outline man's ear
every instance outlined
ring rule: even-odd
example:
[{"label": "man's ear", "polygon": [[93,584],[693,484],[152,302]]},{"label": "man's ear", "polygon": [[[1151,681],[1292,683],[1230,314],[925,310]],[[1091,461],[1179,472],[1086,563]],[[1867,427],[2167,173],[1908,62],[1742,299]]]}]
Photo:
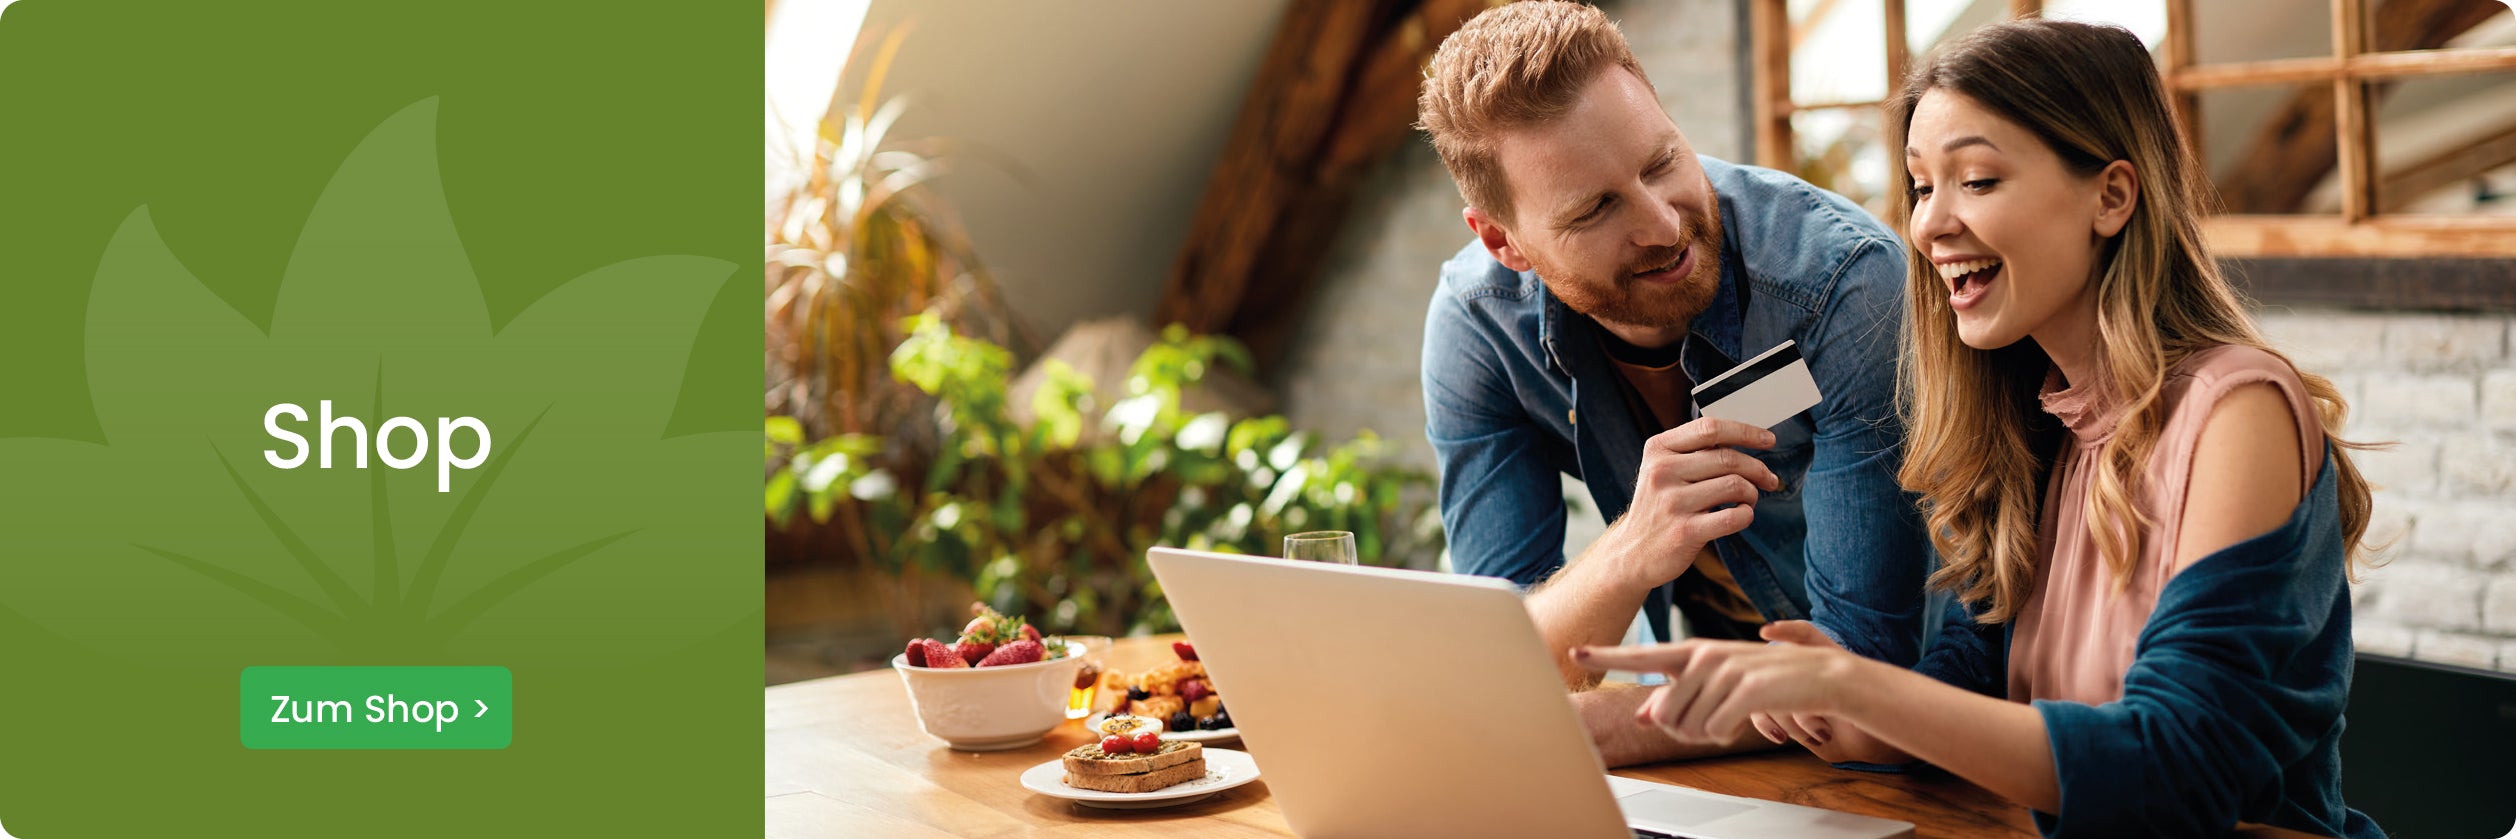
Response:
[{"label": "man's ear", "polygon": [[1467,225],[1496,260],[1513,271],[1530,271],[1535,265],[1511,240],[1510,234],[1491,216],[1478,208],[1472,206],[1463,210],[1463,217]]},{"label": "man's ear", "polygon": [[2128,161],[2117,160],[2108,164],[2098,175],[2098,203],[2092,231],[2100,238],[2109,238],[2122,231],[2138,204],[2140,190],[2138,173]]}]

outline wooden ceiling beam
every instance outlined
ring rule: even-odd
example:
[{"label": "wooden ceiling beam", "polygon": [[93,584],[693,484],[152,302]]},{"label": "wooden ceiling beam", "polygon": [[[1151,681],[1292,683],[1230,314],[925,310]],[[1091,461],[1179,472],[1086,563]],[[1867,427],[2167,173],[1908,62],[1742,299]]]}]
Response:
[{"label": "wooden ceiling beam", "polygon": [[1442,41],[1477,13],[1498,4],[1492,0],[1293,0],[1210,179],[1156,311],[1156,325],[1180,323],[1199,333],[1225,333],[1244,341],[1264,368],[1280,355],[1347,209],[1355,185],[1373,164],[1415,135],[1416,102],[1424,69]]},{"label": "wooden ceiling beam", "polygon": [[1295,0],[1287,8],[1209,180],[1156,312],[1155,327],[1178,322],[1199,333],[1221,332],[1246,293],[1254,265],[1272,237],[1286,207],[1305,189],[1310,163],[1332,126],[1354,65],[1365,46],[1381,3]]},{"label": "wooden ceiling beam", "polygon": [[2389,213],[2401,211],[2414,199],[2516,163],[2516,123],[2509,123],[2496,133],[2472,143],[2448,150],[2384,173],[2378,191],[2380,211]]},{"label": "wooden ceiling beam", "polygon": [[[2229,171],[2215,179],[2228,213],[2293,213],[2340,161],[2338,108],[2345,95],[2337,91],[2345,83],[2339,74],[2345,61],[2380,68],[2403,64],[2405,59],[2378,55],[2345,55],[2260,64],[2298,65],[2290,69],[2303,73],[2306,63],[2315,62],[2323,68],[2318,75],[2262,77],[2267,80],[2322,82],[2297,92],[2256,130],[2245,153]],[[2375,51],[2432,50],[2507,8],[2494,0],[2390,0],[2379,7],[2359,44]],[[2391,89],[2391,84],[2365,84],[2362,102],[2357,103],[2363,118]],[[2179,88],[2193,85],[2192,79],[2205,71],[2193,68],[2176,72]],[[2454,53],[2493,53],[2496,50],[2448,51]],[[2433,64],[2441,58],[2422,57],[2418,61]]]}]

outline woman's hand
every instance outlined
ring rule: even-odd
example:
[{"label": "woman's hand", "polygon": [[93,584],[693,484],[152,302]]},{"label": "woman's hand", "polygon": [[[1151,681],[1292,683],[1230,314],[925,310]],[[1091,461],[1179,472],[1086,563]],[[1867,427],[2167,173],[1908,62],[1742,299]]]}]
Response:
[{"label": "woman's hand", "polygon": [[[1819,758],[1830,763],[1900,764],[1913,761],[1911,756],[1881,742],[1848,721],[1816,714],[1772,714],[1757,712],[1750,715],[1751,724],[1768,740],[1775,743],[1797,742]],[[1777,621],[1766,625],[1759,634],[1769,642],[1836,649],[1841,646],[1807,621]]]},{"label": "woman's hand", "polygon": [[1571,656],[1585,667],[1663,673],[1671,678],[1637,709],[1636,720],[1660,728],[1679,742],[1700,743],[1722,736],[1743,736],[1750,716],[1762,712],[1770,721],[1820,716],[1834,726],[1826,749],[1881,754],[1848,759],[1874,763],[1901,763],[1920,758],[2017,802],[2050,814],[2060,811],[2059,780],[2043,713],[2030,704],[1972,693],[1909,670],[1865,659],[1827,644],[1797,642],[1797,628],[1784,627],[1777,644],[1700,640],[1646,647],[1579,647]]},{"label": "woman's hand", "polygon": [[1863,659],[1831,646],[1692,640],[1675,644],[1640,647],[1586,647],[1573,650],[1576,661],[1593,670],[1617,669],[1663,673],[1670,678],[1637,710],[1637,721],[1658,727],[1680,742],[1703,744],[1728,739],[1750,724],[1749,715],[1761,712],[1773,717],[1785,714],[1829,715],[1841,712]]},{"label": "woman's hand", "polygon": [[[1825,748],[1833,738],[1834,724],[1823,716],[1812,714],[1771,714],[1760,711],[1750,714],[1750,722],[1766,739],[1777,744],[1797,742],[1830,762],[1839,762],[1842,758],[1826,753]],[[1808,621],[1777,621],[1764,625],[1759,635],[1770,642],[1841,649],[1840,645]]]}]

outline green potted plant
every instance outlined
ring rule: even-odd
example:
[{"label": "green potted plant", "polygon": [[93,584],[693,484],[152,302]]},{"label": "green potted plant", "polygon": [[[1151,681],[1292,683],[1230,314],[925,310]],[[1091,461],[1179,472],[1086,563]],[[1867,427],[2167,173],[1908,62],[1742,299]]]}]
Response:
[{"label": "green potted plant", "polygon": [[[1430,498],[1430,476],[1388,461],[1375,434],[1333,444],[1292,428],[1281,415],[1233,419],[1218,411],[1194,414],[1181,410],[1181,394],[1219,364],[1248,367],[1247,353],[1232,340],[1169,328],[1131,367],[1124,396],[1102,412],[1088,411],[1092,381],[1052,360],[1030,402],[1032,420],[1019,422],[1007,402],[1012,355],[989,341],[957,334],[938,317],[920,314],[907,323],[908,336],[889,357],[892,373],[938,400],[942,446],[920,476],[899,476],[873,459],[881,444],[866,434],[807,441],[795,425],[772,419],[768,430],[765,511],[774,520],[852,515],[876,524],[867,535],[872,559],[885,570],[971,580],[979,596],[1001,611],[1026,614],[1055,632],[1113,634],[1169,631],[1177,625],[1142,558],[1155,545],[1272,555],[1287,532],[1328,529],[1353,531],[1365,563],[1428,567],[1440,551],[1440,529]],[[1086,423],[1100,424],[1109,434],[1085,435]]]}]

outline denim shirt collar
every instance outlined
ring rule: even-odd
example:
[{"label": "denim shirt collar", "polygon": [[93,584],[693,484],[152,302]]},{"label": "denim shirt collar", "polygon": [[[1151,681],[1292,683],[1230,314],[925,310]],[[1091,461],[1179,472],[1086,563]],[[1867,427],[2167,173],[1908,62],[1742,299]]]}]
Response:
[{"label": "denim shirt collar", "polygon": [[1691,322],[1680,360],[1694,382],[1700,383],[1727,370],[1742,356],[1743,322],[1747,299],[1742,257],[1727,231],[1735,228],[1728,218],[1730,203],[1724,200],[1725,233],[1722,243],[1720,279],[1714,298],[1706,310]]}]

